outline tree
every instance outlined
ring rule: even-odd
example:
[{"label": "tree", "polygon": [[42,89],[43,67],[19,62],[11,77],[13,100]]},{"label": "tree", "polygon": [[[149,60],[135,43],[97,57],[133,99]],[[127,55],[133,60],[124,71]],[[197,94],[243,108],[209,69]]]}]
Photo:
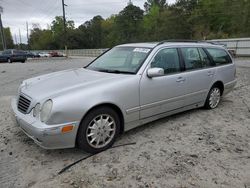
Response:
[{"label": "tree", "polygon": [[102,40],[103,41],[102,43],[103,47],[108,48],[114,46],[114,45],[119,43],[117,39],[119,37],[115,36],[119,34],[115,32],[115,20],[116,16],[114,15],[112,15],[112,16],[108,18],[102,22],[103,36],[104,36]]},{"label": "tree", "polygon": [[119,43],[130,42],[134,42],[138,41],[140,32],[141,32],[143,16],[144,11],[142,10],[138,7],[133,5],[134,4],[130,4],[127,6],[116,16],[114,24],[115,24],[115,28],[116,35],[118,38]]},{"label": "tree", "polygon": [[147,40],[151,41],[158,40],[159,38],[159,28],[160,30],[159,24],[160,14],[160,10],[159,6],[155,4],[155,5],[152,6],[149,11],[144,17],[143,22],[143,30],[144,36],[147,36]]},{"label": "tree", "polygon": [[[5,27],[7,28],[3,28],[4,38],[5,36],[6,48],[9,49],[14,48],[14,44],[11,32],[9,27]],[[0,45],[2,49],[2,40],[0,40]]]},{"label": "tree", "polygon": [[45,49],[49,50],[53,49],[57,49],[60,47],[58,46],[57,46],[51,30],[42,30],[39,28],[33,28],[30,35],[29,40],[30,41],[28,41],[31,48],[31,49],[36,50],[41,50]]},{"label": "tree", "polygon": [[74,22],[71,20],[66,21],[65,26],[66,24],[66,33],[64,33],[64,21],[62,16],[57,16],[56,15],[55,20],[52,21],[51,30],[53,34],[54,40],[54,41],[59,48],[62,49],[64,48],[66,42],[68,46],[67,38],[68,40],[68,35],[72,35],[70,34],[74,29]]},{"label": "tree", "polygon": [[[132,4],[125,7],[119,14],[110,16],[109,18],[105,19],[98,15],[87,21],[77,28],[74,28],[74,21],[66,21],[67,39],[69,48],[102,48],[111,47],[117,44],[144,41],[158,41],[166,39],[198,39],[200,40],[216,38],[239,37],[249,37],[250,33],[250,0],[177,0],[174,4],[168,5],[165,0],[147,0],[145,4],[145,12]],[[56,17],[49,28],[43,29],[38,25],[34,25],[29,42],[32,49],[59,49],[64,47],[64,26],[62,17]]]},{"label": "tree", "polygon": [[14,48],[14,44],[11,32],[9,27],[5,28],[4,29],[4,33],[6,45],[7,50],[9,47],[9,49]]},{"label": "tree", "polygon": [[146,12],[148,13],[153,6],[158,6],[160,10],[163,10],[166,6],[167,5],[166,0],[146,0],[148,1],[144,3],[144,7]]},{"label": "tree", "polygon": [[79,26],[79,29],[82,33],[83,40],[83,45],[88,48],[101,48],[103,39],[103,32],[102,23],[104,20],[101,16],[97,15],[99,16],[92,17],[94,18],[90,20]]}]

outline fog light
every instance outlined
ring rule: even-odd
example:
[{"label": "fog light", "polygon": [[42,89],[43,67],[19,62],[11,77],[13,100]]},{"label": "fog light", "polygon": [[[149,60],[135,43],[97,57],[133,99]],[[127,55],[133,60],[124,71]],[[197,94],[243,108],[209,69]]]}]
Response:
[{"label": "fog light", "polygon": [[61,131],[62,133],[66,133],[72,131],[74,127],[73,125],[66,125],[68,126],[64,126]]}]

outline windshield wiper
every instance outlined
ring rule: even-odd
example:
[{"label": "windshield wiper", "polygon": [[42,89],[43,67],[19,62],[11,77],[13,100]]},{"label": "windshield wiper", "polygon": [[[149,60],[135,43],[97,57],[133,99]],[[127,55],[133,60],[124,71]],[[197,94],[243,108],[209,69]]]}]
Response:
[{"label": "windshield wiper", "polygon": [[126,71],[115,70],[105,69],[99,69],[96,71],[103,72],[111,73],[120,74],[136,74],[134,72]]}]

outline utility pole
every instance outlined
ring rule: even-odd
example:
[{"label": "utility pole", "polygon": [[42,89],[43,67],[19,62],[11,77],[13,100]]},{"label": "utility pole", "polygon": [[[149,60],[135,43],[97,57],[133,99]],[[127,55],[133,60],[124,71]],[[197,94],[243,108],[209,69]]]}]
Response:
[{"label": "utility pole", "polygon": [[62,0],[63,15],[63,20],[64,24],[63,22],[64,26],[64,39],[65,51],[66,57],[68,57],[67,42],[67,38],[66,23],[65,10],[65,6],[67,6],[64,2],[64,0]]},{"label": "utility pole", "polygon": [[21,49],[22,40],[21,39],[21,32],[19,27],[19,39],[20,45],[19,44],[20,48]]},{"label": "utility pole", "polygon": [[6,43],[5,39],[4,30],[2,22],[1,14],[3,11],[2,7],[0,7],[0,27],[1,37],[3,50],[7,49],[6,48]]},{"label": "utility pole", "polygon": [[28,22],[26,20],[26,24],[27,34],[27,44],[28,50],[30,50],[29,45],[29,29]]},{"label": "utility pole", "polygon": [[18,45],[16,33],[15,35],[15,41],[16,47]]}]

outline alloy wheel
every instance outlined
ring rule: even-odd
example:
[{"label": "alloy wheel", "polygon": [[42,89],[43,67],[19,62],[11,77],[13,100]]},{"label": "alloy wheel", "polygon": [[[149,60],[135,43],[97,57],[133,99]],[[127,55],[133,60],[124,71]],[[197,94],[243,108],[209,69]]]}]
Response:
[{"label": "alloy wheel", "polygon": [[86,137],[89,145],[94,148],[100,148],[104,147],[110,143],[113,139],[115,135],[116,129],[116,125],[115,121],[110,115],[106,114],[102,114],[97,116],[89,123],[89,124],[86,131]]},{"label": "alloy wheel", "polygon": [[219,88],[213,88],[210,93],[209,102],[210,107],[213,109],[217,107],[220,101],[221,97],[221,93]]}]

